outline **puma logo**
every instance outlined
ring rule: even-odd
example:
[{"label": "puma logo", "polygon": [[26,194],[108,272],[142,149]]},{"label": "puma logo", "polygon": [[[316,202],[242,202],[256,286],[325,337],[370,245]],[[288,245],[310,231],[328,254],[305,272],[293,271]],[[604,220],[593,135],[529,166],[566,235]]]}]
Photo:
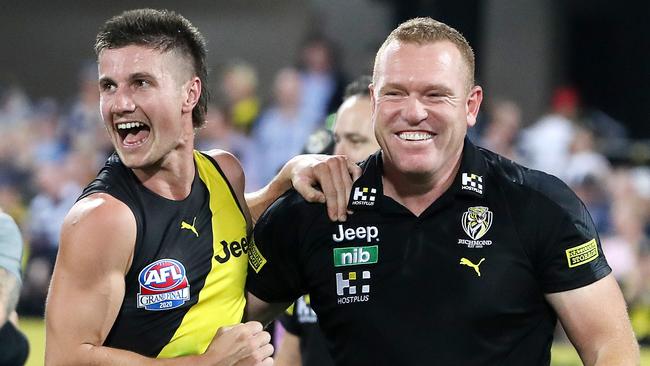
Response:
[{"label": "puma logo", "polygon": [[461,265],[465,265],[473,268],[476,272],[479,277],[481,276],[480,270],[479,267],[481,264],[485,259],[486,258],[481,258],[481,260],[476,264],[473,263],[469,260],[463,257],[462,259],[461,257],[460,263]]},{"label": "puma logo", "polygon": [[196,219],[196,217],[195,216],[193,222],[191,225],[184,221],[181,221],[181,229],[184,229],[192,231],[196,236],[197,237],[199,237],[199,235],[195,227],[194,226]]}]

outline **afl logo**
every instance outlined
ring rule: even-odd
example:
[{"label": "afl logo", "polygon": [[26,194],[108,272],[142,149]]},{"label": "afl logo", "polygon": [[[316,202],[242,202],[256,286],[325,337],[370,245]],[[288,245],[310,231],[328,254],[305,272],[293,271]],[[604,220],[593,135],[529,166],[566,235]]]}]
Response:
[{"label": "afl logo", "polygon": [[137,299],[137,304],[138,308],[144,308],[147,310],[167,310],[176,308],[182,305],[190,298],[189,293],[189,284],[187,280],[185,268],[181,262],[171,259],[160,259],[146,266],[140,273],[138,277],[140,288]]}]

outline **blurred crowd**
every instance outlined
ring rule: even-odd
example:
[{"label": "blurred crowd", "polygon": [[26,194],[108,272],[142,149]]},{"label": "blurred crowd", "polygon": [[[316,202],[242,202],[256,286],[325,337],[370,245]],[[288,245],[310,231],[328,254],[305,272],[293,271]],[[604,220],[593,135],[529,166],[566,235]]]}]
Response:
[{"label": "blurred crowd", "polygon": [[[470,131],[470,138],[479,145],[526,166],[553,174],[567,183],[585,203],[599,231],[604,252],[624,292],[637,335],[642,342],[650,344],[650,168],[648,155],[638,161],[620,157],[612,147],[629,146],[631,140],[624,126],[603,113],[581,106],[579,91],[570,87],[559,87],[549,102],[548,113],[533,121],[523,121],[520,107],[514,101],[487,95],[477,127]],[[26,241],[26,257],[23,289],[18,309],[21,315],[42,315],[49,281],[57,251],[61,222],[85,185],[92,180],[112,149],[99,114],[96,64],[90,63],[80,68],[78,88],[75,99],[65,104],[55,98],[34,100],[17,85],[0,85],[0,131],[3,141],[0,145],[0,206],[18,222]],[[213,73],[207,125],[197,132],[196,146],[202,150],[220,148],[231,152],[239,158],[245,170],[247,191],[256,190],[271,179],[282,164],[302,151],[310,135],[317,129],[331,126],[331,114],[339,105],[347,79],[340,70],[334,45],[322,36],[307,37],[301,48],[295,64],[278,70],[271,86],[259,85],[255,63],[237,59]],[[270,100],[263,100],[261,90],[269,90]]]}]

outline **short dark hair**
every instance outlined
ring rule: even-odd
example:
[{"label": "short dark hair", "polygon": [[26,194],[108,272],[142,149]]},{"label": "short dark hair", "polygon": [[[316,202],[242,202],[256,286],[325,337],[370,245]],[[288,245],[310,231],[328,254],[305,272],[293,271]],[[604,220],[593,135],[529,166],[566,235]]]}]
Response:
[{"label": "short dark hair", "polygon": [[353,96],[365,96],[369,97],[370,95],[369,86],[372,82],[372,77],[368,75],[363,75],[348,84],[345,89],[343,99],[344,101],[349,98]]},{"label": "short dark hair", "polygon": [[136,9],[126,11],[106,21],[97,35],[94,48],[97,56],[105,49],[121,48],[130,45],[140,45],[166,52],[174,50],[181,55],[187,55],[191,56],[194,72],[202,82],[203,87],[198,102],[192,112],[192,121],[195,128],[201,127],[205,123],[208,101],[206,56],[207,52],[206,41],[197,28],[181,15],[172,11],[151,9]]}]

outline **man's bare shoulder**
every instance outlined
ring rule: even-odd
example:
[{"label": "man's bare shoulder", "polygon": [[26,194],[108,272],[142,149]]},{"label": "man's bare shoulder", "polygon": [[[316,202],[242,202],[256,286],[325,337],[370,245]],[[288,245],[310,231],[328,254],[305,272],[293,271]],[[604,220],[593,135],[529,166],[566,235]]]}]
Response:
[{"label": "man's bare shoulder", "polygon": [[241,187],[242,193],[245,179],[243,170],[240,162],[232,153],[219,149],[214,149],[204,152],[215,160],[231,184],[235,187]]},{"label": "man's bare shoulder", "polygon": [[104,193],[94,193],[76,202],[67,215],[62,227],[60,255],[76,257],[83,256],[87,259],[105,258],[109,256],[120,261],[129,260],[132,254],[137,234],[135,217],[128,206],[111,195]]}]

